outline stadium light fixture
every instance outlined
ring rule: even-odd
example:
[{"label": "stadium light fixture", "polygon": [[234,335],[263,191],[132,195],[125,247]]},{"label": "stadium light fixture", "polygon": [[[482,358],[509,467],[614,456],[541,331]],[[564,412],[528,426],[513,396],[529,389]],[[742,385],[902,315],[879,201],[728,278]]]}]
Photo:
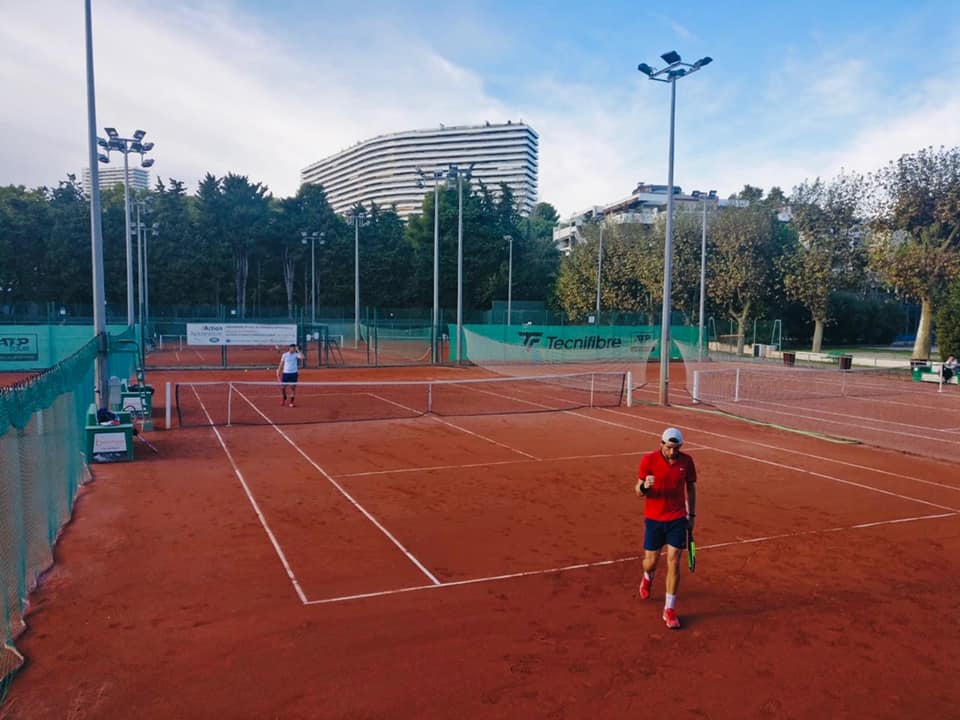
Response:
[{"label": "stadium light fixture", "polygon": [[142,130],[137,130],[132,138],[121,137],[115,128],[105,127],[104,129],[110,139],[105,144],[98,138],[98,143],[107,150],[106,159],[100,158],[100,162],[109,162],[109,153],[116,151],[122,153],[124,158],[124,191],[125,225],[126,266],[127,286],[127,322],[129,327],[134,324],[133,268],[129,187],[129,162],[128,157],[130,153],[140,154],[141,160],[141,167],[150,168],[154,163],[153,159],[145,159],[144,154],[153,148],[153,143],[149,143],[149,149],[141,142],[146,133]]},{"label": "stadium light fixture", "polygon": [[671,92],[668,167],[668,187],[666,227],[664,250],[663,291],[660,349],[659,404],[665,406],[669,404],[669,374],[671,306],[673,210],[674,200],[674,147],[676,95],[676,80],[694,73],[711,62],[712,58],[704,57],[693,64],[683,63],[681,56],[675,51],[668,51],[660,56],[667,63],[667,67],[657,70],[644,63],[639,64],[637,69],[651,80],[670,84]]}]

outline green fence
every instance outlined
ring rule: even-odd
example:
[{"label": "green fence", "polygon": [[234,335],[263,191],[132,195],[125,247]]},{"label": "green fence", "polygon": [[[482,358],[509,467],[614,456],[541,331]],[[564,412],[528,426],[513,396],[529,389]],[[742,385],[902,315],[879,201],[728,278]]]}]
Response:
[{"label": "green fence", "polygon": [[[88,476],[84,432],[87,411],[94,398],[94,379],[97,339],[90,339],[77,350],[39,374],[11,387],[0,388],[0,593],[2,597],[4,644],[0,652],[0,686],[5,687],[11,676],[24,662],[14,643],[25,627],[24,620],[28,597],[41,575],[53,562],[53,547],[64,524],[69,520],[77,490]],[[127,378],[136,364],[132,353],[115,352],[108,359],[108,373]],[[110,345],[121,348],[135,339],[132,332],[126,331],[110,338]]]}]

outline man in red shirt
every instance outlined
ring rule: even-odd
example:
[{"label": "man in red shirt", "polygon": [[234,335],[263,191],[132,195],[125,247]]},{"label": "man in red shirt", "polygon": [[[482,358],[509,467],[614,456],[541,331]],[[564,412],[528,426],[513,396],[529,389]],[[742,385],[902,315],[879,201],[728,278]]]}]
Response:
[{"label": "man in red shirt", "polygon": [[662,547],[667,544],[666,599],[662,617],[668,628],[679,629],[680,623],[675,611],[676,596],[679,585],[681,555],[686,546],[687,531],[694,528],[696,501],[696,471],[693,459],[680,450],[683,443],[682,433],[677,428],[668,428],[662,433],[660,449],[644,455],[639,465],[636,493],[645,497],[644,518],[645,525],[643,566],[644,574],[638,593],[642,599],[648,599]]}]

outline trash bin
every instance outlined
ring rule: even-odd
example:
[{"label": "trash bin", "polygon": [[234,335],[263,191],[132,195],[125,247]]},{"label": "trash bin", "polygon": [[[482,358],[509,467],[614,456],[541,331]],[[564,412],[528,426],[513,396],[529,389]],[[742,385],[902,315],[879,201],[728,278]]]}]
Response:
[{"label": "trash bin", "polygon": [[784,351],[782,354],[783,365],[788,366],[794,366],[796,359],[796,352]]},{"label": "trash bin", "polygon": [[842,370],[850,370],[852,366],[852,355],[841,355],[839,358],[839,368]]}]

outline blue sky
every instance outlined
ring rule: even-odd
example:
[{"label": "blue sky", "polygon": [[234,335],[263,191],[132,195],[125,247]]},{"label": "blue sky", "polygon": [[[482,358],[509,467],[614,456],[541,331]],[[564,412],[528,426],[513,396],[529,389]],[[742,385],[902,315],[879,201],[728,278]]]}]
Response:
[{"label": "blue sky", "polygon": [[[670,86],[649,81],[635,69],[639,61],[661,66],[660,53],[676,49],[688,62],[709,54],[715,62],[677,85],[675,182],[686,190],[717,189],[723,197],[749,184],[790,190],[805,179],[834,177],[843,170],[867,173],[921,147],[960,144],[960,15],[950,3],[875,1],[861,7],[841,2],[691,2],[654,8],[633,2],[425,2],[258,0],[93,0],[98,127],[115,126],[124,134],[142,127],[156,144],[154,176],[184,180],[192,191],[202,174],[236,172],[267,185],[278,197],[295,193],[302,167],[366,138],[398,130],[523,119],[540,134],[540,199],[553,203],[562,215],[627,196],[637,182],[666,183]],[[82,0],[0,0],[0,84],[5,99],[0,114],[0,184],[51,185],[86,166],[86,102]]]}]

